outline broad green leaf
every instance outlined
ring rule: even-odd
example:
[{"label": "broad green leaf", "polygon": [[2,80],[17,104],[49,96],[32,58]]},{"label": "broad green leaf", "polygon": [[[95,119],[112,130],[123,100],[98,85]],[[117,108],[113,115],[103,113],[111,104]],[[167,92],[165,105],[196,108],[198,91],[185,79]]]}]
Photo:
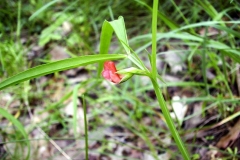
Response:
[{"label": "broad green leaf", "polygon": [[[107,54],[109,49],[112,36],[113,30],[117,36],[118,39],[122,45],[128,55],[130,52],[130,51],[127,37],[125,25],[123,17],[120,16],[118,19],[110,22],[106,21],[104,21],[102,28],[101,36],[100,41],[100,54]],[[100,62],[99,65],[98,72],[98,76],[100,76],[101,71],[103,67],[103,62]]]},{"label": "broad green leaf", "polygon": [[109,26],[109,22],[105,20],[103,24],[102,29],[100,40],[100,54],[108,54],[108,50],[110,46],[111,38],[112,38],[113,28],[112,28],[110,24]]},{"label": "broad green leaf", "polygon": [[119,20],[115,20],[108,23],[112,26],[112,27],[117,36],[124,48],[128,55],[130,52],[129,47],[126,46],[127,45],[129,46],[127,36],[125,25],[124,20],[122,16],[121,16],[117,19]]},{"label": "broad green leaf", "polygon": [[24,139],[26,139],[26,142],[28,147],[28,151],[27,155],[25,159],[28,160],[30,155],[30,144],[28,140],[27,141],[28,137],[28,136],[25,130],[24,129],[24,128],[20,122],[13,116],[7,112],[7,111],[0,107],[0,115],[1,115],[7,119],[11,122],[12,122],[12,123],[20,132],[23,136]]},{"label": "broad green leaf", "polygon": [[[107,54],[109,49],[112,35],[113,31],[114,31],[117,36],[118,39],[122,45],[128,55],[129,55],[128,58],[134,62],[132,63],[134,63],[142,69],[145,70],[147,70],[144,65],[145,64],[141,64],[141,60],[138,59],[134,56],[129,53],[131,53],[131,49],[129,46],[125,25],[123,17],[120,16],[118,19],[110,22],[106,21],[104,21],[102,28],[101,36],[100,41],[100,55],[102,55]],[[103,67],[103,62],[100,62],[99,65],[98,71],[98,75],[99,77]]]},{"label": "broad green leaf", "polygon": [[20,73],[9,78],[5,80],[0,83],[0,90],[12,85],[28,80],[45,75],[56,72],[66,70],[77,67],[99,62],[109,60],[114,60],[121,59],[126,57],[126,55],[120,54],[108,54],[104,55],[91,55],[83,56],[75,58],[71,58],[59,61],[53,62],[35,67]]},{"label": "broad green leaf", "polygon": [[[103,24],[102,29],[100,40],[100,54],[108,54],[108,51],[109,49],[112,36],[113,30],[111,26],[110,24],[109,26],[109,22],[105,20]],[[100,77],[101,72],[103,68],[103,62],[100,62],[99,65],[97,73],[98,71],[98,77]]]}]

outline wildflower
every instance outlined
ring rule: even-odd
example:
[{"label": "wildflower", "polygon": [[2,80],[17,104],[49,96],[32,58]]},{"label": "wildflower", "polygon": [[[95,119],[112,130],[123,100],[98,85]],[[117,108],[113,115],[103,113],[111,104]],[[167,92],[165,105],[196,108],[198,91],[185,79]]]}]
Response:
[{"label": "wildflower", "polygon": [[110,61],[106,61],[104,64],[104,69],[102,73],[102,76],[106,79],[114,83],[119,84],[121,82],[122,78],[123,77],[119,74],[115,72],[117,72],[114,62]]}]

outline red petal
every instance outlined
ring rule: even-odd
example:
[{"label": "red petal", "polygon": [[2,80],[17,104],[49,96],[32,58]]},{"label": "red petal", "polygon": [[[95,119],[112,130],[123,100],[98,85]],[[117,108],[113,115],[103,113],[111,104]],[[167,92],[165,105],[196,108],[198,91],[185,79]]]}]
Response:
[{"label": "red petal", "polygon": [[109,70],[113,72],[113,73],[117,72],[114,62],[110,61],[106,61],[104,64],[104,70]]},{"label": "red petal", "polygon": [[112,73],[110,72],[111,81],[115,83],[120,83],[121,79],[119,75],[120,74],[114,73]]},{"label": "red petal", "polygon": [[110,61],[106,61],[104,64],[104,69],[102,73],[102,75],[105,79],[109,80],[114,83],[120,83],[120,82],[122,78],[120,77],[122,76],[116,73],[117,72],[114,62]]},{"label": "red petal", "polygon": [[110,74],[109,71],[105,70],[103,70],[102,75],[105,79],[111,80]]}]

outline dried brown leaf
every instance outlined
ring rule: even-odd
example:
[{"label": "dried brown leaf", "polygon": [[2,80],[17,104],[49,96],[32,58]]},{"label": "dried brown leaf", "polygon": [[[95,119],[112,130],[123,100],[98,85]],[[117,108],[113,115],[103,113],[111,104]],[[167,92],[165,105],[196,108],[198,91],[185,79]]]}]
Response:
[{"label": "dried brown leaf", "polygon": [[229,133],[220,139],[216,146],[219,148],[224,148],[224,149],[228,147],[229,146],[231,146],[238,137],[240,132],[240,120],[230,129]]}]

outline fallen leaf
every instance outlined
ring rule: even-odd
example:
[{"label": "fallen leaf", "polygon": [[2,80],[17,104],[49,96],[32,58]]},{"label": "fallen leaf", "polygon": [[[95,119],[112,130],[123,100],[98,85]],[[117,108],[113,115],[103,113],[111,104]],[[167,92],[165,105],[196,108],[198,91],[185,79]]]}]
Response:
[{"label": "fallen leaf", "polygon": [[219,148],[224,148],[224,149],[228,147],[229,146],[231,146],[238,137],[240,132],[240,118],[237,123],[231,128],[230,129],[229,133],[220,139],[216,146]]}]

